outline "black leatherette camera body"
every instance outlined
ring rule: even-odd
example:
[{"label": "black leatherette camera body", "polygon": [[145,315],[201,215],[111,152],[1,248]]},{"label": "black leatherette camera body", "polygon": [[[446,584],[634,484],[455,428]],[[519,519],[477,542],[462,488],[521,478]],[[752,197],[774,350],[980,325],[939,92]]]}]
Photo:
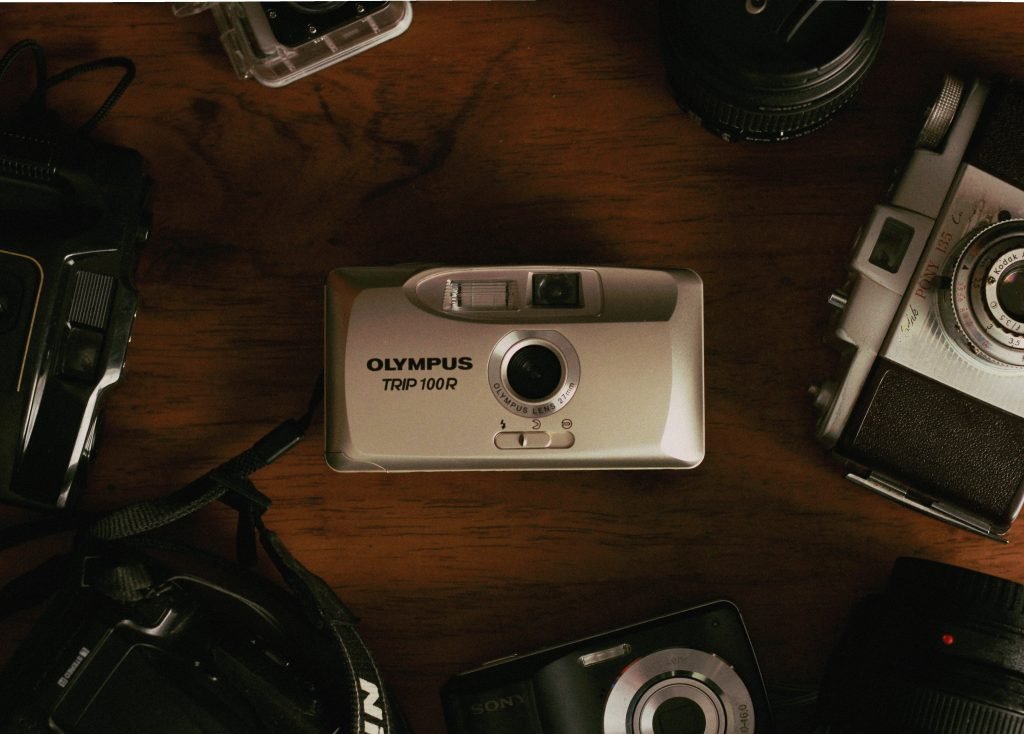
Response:
[{"label": "black leatherette camera body", "polygon": [[138,245],[148,237],[148,216],[145,203],[149,186],[141,157],[135,151],[69,136],[46,137],[8,129],[0,132],[0,214],[5,224],[0,246],[0,499],[41,509],[60,509],[72,501],[94,447],[98,410],[105,391],[120,378],[138,298],[130,280]]}]

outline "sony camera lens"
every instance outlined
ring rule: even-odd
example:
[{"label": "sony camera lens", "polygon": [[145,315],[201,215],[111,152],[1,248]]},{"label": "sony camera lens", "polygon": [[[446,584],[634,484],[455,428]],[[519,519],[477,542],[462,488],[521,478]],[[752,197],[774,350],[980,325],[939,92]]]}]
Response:
[{"label": "sony camera lens", "polygon": [[533,305],[539,307],[550,307],[573,308],[580,306],[580,277],[578,273],[538,273],[533,276]]},{"label": "sony camera lens", "polygon": [[557,354],[550,347],[540,344],[530,344],[520,348],[510,357],[506,369],[508,386],[517,396],[528,401],[540,401],[552,395],[561,386],[563,374],[562,362]]},{"label": "sony camera lens", "polygon": [[1010,269],[1002,275],[998,282],[997,289],[997,297],[1000,304],[1010,317],[1018,321],[1024,322],[1024,264]]},{"label": "sony camera lens", "polygon": [[902,558],[896,562],[887,589],[862,601],[856,608],[829,665],[819,699],[817,732],[832,734],[961,734],[968,732],[999,734],[1024,731],[1024,586],[970,570],[922,559]]}]

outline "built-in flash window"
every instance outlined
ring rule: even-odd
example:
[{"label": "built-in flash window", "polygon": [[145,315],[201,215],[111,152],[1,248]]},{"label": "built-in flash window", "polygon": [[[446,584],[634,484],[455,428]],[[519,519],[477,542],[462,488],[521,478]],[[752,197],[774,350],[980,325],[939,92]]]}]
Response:
[{"label": "built-in flash window", "polygon": [[460,281],[448,280],[445,287],[443,307],[444,311],[491,311],[514,310],[519,307],[518,291],[515,281]]},{"label": "built-in flash window", "polygon": [[578,659],[579,664],[585,667],[590,667],[611,660],[620,658],[631,654],[631,646],[628,644],[622,644],[600,651],[581,655]]}]

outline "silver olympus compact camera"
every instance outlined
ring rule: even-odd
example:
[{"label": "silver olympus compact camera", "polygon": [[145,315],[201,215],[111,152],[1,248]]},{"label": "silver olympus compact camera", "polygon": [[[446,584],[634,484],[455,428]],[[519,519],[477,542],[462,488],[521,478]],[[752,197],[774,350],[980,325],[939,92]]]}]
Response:
[{"label": "silver olympus compact camera", "polygon": [[767,696],[752,644],[738,609],[731,602],[719,601],[578,641],[524,655],[512,655],[451,678],[442,690],[445,717],[450,734],[654,734],[662,732],[702,734],[771,734],[773,724]]},{"label": "silver olympus compact camera", "polygon": [[337,471],[481,470],[491,469],[692,468],[704,458],[702,282],[693,271],[595,267],[535,266],[454,268],[413,266],[340,268],[330,273],[326,285],[326,461]]},{"label": "silver olympus compact camera", "polygon": [[933,516],[997,539],[1008,531],[1024,501],[1024,152],[1020,133],[1024,120],[1024,93],[1014,83],[978,81],[969,86],[949,76],[930,111],[912,155],[887,203],[876,207],[856,242],[848,284],[829,299],[838,310],[834,330],[844,354],[842,379],[812,389],[820,412],[819,438],[850,466],[850,480]]}]

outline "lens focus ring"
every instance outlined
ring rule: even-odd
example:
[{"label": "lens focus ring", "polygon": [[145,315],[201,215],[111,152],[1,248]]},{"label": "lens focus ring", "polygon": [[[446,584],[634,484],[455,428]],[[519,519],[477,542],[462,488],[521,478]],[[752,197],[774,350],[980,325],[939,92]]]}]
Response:
[{"label": "lens focus ring", "polygon": [[704,734],[732,734],[756,731],[753,702],[743,680],[729,664],[718,656],[690,648],[668,648],[650,654],[635,661],[624,670],[609,692],[605,708],[603,734],[652,734],[659,731],[692,731]]},{"label": "lens focus ring", "polygon": [[1021,318],[1021,300],[1024,287],[1024,220],[1008,220],[987,227],[970,239],[955,262],[951,275],[949,304],[958,331],[977,355],[994,364],[1019,368],[1024,366],[1024,322]]}]

